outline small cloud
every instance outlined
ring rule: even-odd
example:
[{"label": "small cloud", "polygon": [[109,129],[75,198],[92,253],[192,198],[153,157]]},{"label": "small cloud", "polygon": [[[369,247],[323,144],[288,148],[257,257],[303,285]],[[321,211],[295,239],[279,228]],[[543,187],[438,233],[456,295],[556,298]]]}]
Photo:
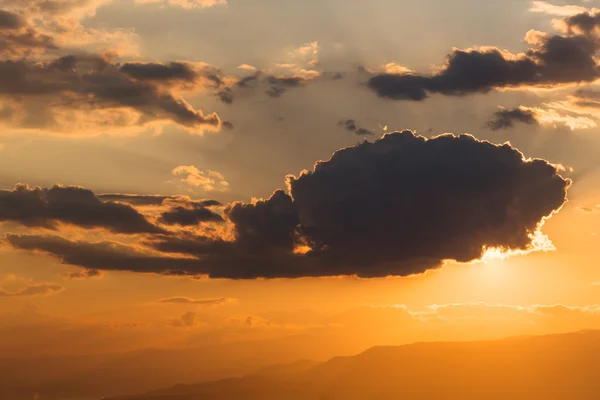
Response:
[{"label": "small cloud", "polygon": [[358,126],[356,121],[352,119],[346,119],[348,120],[341,121],[340,120],[339,125],[344,127],[345,129],[358,135],[364,136],[368,136],[373,135],[373,132],[365,128],[363,128]]},{"label": "small cloud", "polygon": [[259,69],[251,65],[247,64],[242,64],[238,66],[238,69],[240,69],[253,72],[257,72],[258,70]]},{"label": "small cloud", "polygon": [[600,205],[596,205],[592,206],[583,206],[577,207],[578,210],[585,213],[595,213],[600,212]]},{"label": "small cloud", "polygon": [[48,283],[41,283],[33,282],[29,280],[12,275],[9,275],[0,282],[0,298],[5,297],[30,297],[47,296],[58,293],[64,290],[64,287],[56,284]]},{"label": "small cloud", "polygon": [[515,107],[517,108],[503,109],[499,110],[493,114],[492,118],[485,125],[490,129],[496,131],[496,130],[513,128],[516,122],[532,125],[537,125],[538,121],[534,110],[523,107]]},{"label": "small cloud", "polygon": [[68,272],[60,275],[65,279],[72,280],[98,279],[102,279],[104,275],[102,271],[95,269],[81,269],[77,271]]},{"label": "small cloud", "polygon": [[159,303],[181,304],[190,305],[196,305],[209,307],[226,305],[229,304],[237,304],[237,299],[231,298],[218,298],[196,299],[184,297],[173,297],[171,298],[166,298],[159,300]]},{"label": "small cloud", "polygon": [[531,12],[542,13],[562,17],[567,17],[582,13],[586,13],[588,11],[586,7],[574,5],[566,5],[562,6],[551,4],[545,1],[533,1],[531,6],[529,10]]},{"label": "small cloud", "polygon": [[194,312],[188,312],[184,314],[178,319],[172,320],[170,323],[171,326],[181,328],[191,328],[195,326],[197,322],[197,314]]},{"label": "small cloud", "polygon": [[182,176],[181,181],[182,182],[190,186],[199,187],[206,191],[227,191],[229,187],[229,183],[225,179],[223,175],[218,172],[209,170],[201,170],[194,166],[193,165],[187,166],[182,165],[175,168],[171,173],[175,176]]},{"label": "small cloud", "polygon": [[399,64],[393,63],[389,63],[384,66],[385,72],[385,73],[390,74],[398,74],[400,75],[407,74],[413,71]]}]

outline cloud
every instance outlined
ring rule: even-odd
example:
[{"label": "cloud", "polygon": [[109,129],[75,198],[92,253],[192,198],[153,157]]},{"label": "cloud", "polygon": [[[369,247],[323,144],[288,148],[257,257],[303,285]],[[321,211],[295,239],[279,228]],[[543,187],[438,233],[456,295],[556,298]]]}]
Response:
[{"label": "cloud", "polygon": [[165,200],[170,198],[169,196],[155,195],[147,195],[125,194],[118,194],[98,194],[97,196],[100,200],[104,201],[113,202],[119,202],[133,205],[138,206],[157,206],[161,205]]},{"label": "cloud", "polygon": [[269,89],[265,93],[271,97],[280,97],[284,93],[290,88],[294,88],[302,86],[306,84],[310,80],[304,77],[298,76],[268,76],[266,79],[267,84],[269,85]]},{"label": "cloud", "polygon": [[583,206],[577,207],[577,209],[585,213],[591,214],[589,213],[595,213],[600,212],[600,205],[596,205],[594,206]]},{"label": "cloud", "polygon": [[[39,283],[26,281],[16,277],[9,276],[8,278],[0,282],[0,298],[15,297],[28,297],[47,296],[59,293],[64,290],[64,287],[56,284],[48,283]],[[12,284],[18,287],[14,290],[7,290],[6,286]]]},{"label": "cloud", "polygon": [[547,34],[530,30],[524,40],[531,46],[525,53],[516,55],[493,47],[483,47],[476,49],[455,49],[447,57],[446,63],[433,74],[427,75],[409,72],[403,74],[393,73],[384,73],[371,76],[367,86],[380,97],[389,99],[423,101],[431,94],[440,94],[450,96],[461,96],[477,93],[486,93],[494,89],[532,87],[552,87],[561,85],[595,81],[600,75],[595,59],[599,44],[598,38],[587,35],[569,33],[565,36]]},{"label": "cloud", "polygon": [[60,275],[65,279],[72,280],[97,279],[102,279],[104,275],[103,272],[95,269],[81,269],[79,270],[65,273]]},{"label": "cloud", "polygon": [[174,207],[162,213],[159,219],[160,222],[167,225],[171,225],[190,226],[197,225],[204,222],[224,222],[223,217],[200,204],[201,205],[195,205],[191,208],[180,206]]},{"label": "cloud", "polygon": [[515,107],[517,108],[502,109],[494,113],[491,119],[485,125],[492,130],[498,130],[502,129],[513,128],[515,123],[518,122],[536,126],[539,123],[534,112],[530,109],[523,107]]},{"label": "cloud", "polygon": [[0,10],[0,29],[4,30],[7,29],[17,29],[23,27],[26,23],[23,17],[17,14],[9,12],[5,10]]},{"label": "cloud", "polygon": [[12,108],[8,122],[12,129],[44,130],[52,132],[84,134],[103,132],[109,128],[118,133],[120,128],[125,129],[151,127],[157,129],[166,123],[172,123],[193,133],[219,130],[221,121],[216,114],[207,114],[195,109],[173,90],[189,88],[185,85],[208,87],[215,86],[204,72],[193,70],[185,63],[158,64],[127,63],[121,66],[108,56],[79,54],[39,61],[25,59],[0,61],[0,99]]},{"label": "cloud", "polygon": [[135,0],[136,3],[140,3],[144,4],[149,3],[158,3],[167,4],[173,7],[180,7],[187,10],[207,8],[219,5],[227,5],[227,0]]},{"label": "cloud", "polygon": [[44,235],[7,235],[6,241],[15,248],[50,253],[65,263],[88,268],[174,274],[201,274],[216,278],[236,279],[346,275],[357,275],[362,277],[401,276],[415,274],[440,267],[446,259],[467,262],[480,259],[487,249],[494,248],[505,251],[536,250],[535,239],[543,222],[563,206],[570,182],[559,175],[557,167],[542,159],[527,159],[509,144],[497,145],[466,135],[443,135],[430,139],[405,131],[388,134],[372,143],[366,142],[339,150],[329,160],[318,162],[312,172],[304,171],[298,177],[288,176],[289,194],[279,189],[270,198],[249,203],[235,202],[226,207],[223,215],[233,234],[203,236],[187,231],[149,236],[135,246],[111,242],[91,243]]},{"label": "cloud", "polygon": [[44,52],[48,50],[55,50],[58,48],[51,37],[40,32],[28,24],[27,20],[20,14],[0,9],[0,55],[6,58],[16,58],[25,57],[37,52]]},{"label": "cloud", "polygon": [[525,160],[522,154],[507,144],[499,146],[467,136],[444,135],[428,140],[408,132],[387,135],[373,143],[365,143],[337,151],[330,160],[317,163],[314,170],[289,179],[290,190],[299,214],[304,238],[311,249],[309,255],[327,259],[333,266],[353,265],[357,275],[385,274],[402,275],[421,272],[440,265],[443,260],[450,259],[465,262],[481,258],[483,247],[498,247],[506,249],[527,249],[541,220],[563,205],[569,183],[557,174],[555,167],[542,160]]},{"label": "cloud", "polygon": [[597,127],[597,121],[600,116],[600,98],[593,90],[583,89],[578,89],[576,92],[568,96],[566,100],[556,101],[542,104],[536,107],[526,107],[520,106],[519,108],[533,113],[538,123],[542,125],[551,126],[563,125],[572,130],[581,129],[589,129]]},{"label": "cloud", "polygon": [[373,135],[373,132],[365,128],[360,127],[358,126],[356,121],[352,119],[346,119],[348,120],[340,121],[339,125],[344,127],[345,129],[358,135],[364,136],[368,136]]},{"label": "cloud", "polygon": [[595,34],[596,29],[600,26],[600,12],[586,12],[588,11],[567,17],[564,22],[567,27],[567,30],[571,33],[582,34],[587,36],[591,36]]},{"label": "cloud", "polygon": [[142,81],[162,82],[179,81],[194,83],[199,79],[199,72],[194,69],[191,63],[177,62],[171,62],[167,64],[155,63],[130,62],[122,65],[119,70],[125,74],[130,76],[135,79]]},{"label": "cloud", "polygon": [[107,29],[85,26],[81,23],[84,19],[95,15],[97,9],[109,3],[109,0],[10,0],[3,3],[6,9],[19,15],[27,22],[27,30],[31,32],[36,36],[50,38],[55,47],[44,50],[55,50],[59,48],[78,48],[82,51],[101,52],[108,51],[112,52],[134,54],[138,54],[137,37],[132,30],[122,29]]},{"label": "cloud", "polygon": [[529,11],[538,13],[542,13],[562,17],[568,17],[579,13],[588,12],[586,8],[582,6],[572,5],[567,5],[561,6],[552,4],[545,1],[532,1],[532,5]]},{"label": "cloud", "polygon": [[49,229],[58,229],[58,223],[74,225],[85,228],[104,228],[112,232],[129,234],[136,233],[160,233],[164,231],[151,223],[133,207],[125,204],[101,201],[92,191],[72,186],[54,186],[49,189],[35,188],[30,188],[26,185],[19,184],[12,190],[0,190],[0,222],[15,222],[27,227],[37,227]]},{"label": "cloud", "polygon": [[165,298],[158,301],[161,303],[182,304],[187,305],[197,305],[209,307],[225,305],[235,303],[238,301],[236,299],[228,298],[217,298],[199,299],[195,299],[184,297],[172,297],[170,298]]},{"label": "cloud", "polygon": [[143,272],[184,273],[184,271],[192,271],[197,264],[197,260],[189,258],[174,258],[153,254],[147,249],[142,249],[114,242],[107,242],[91,243],[83,241],[71,241],[54,235],[25,235],[7,234],[6,241],[14,247],[24,250],[38,251],[55,255],[65,264],[84,267],[92,269]]},{"label": "cloud", "polygon": [[172,320],[171,322],[171,326],[181,328],[191,328],[195,326],[197,322],[196,320],[198,315],[194,312],[186,312],[186,313],[182,315],[179,319]]},{"label": "cloud", "polygon": [[229,183],[225,179],[219,172],[208,170],[200,170],[193,165],[187,166],[183,165],[175,168],[171,173],[175,176],[183,176],[180,181],[192,187],[199,187],[206,191],[227,191],[229,187]]},{"label": "cloud", "polygon": [[236,244],[250,253],[268,253],[274,250],[291,251],[294,247],[295,235],[294,231],[299,222],[297,210],[291,198],[283,190],[277,190],[269,199],[248,203],[237,202],[229,205],[225,212],[226,216],[235,226]]}]

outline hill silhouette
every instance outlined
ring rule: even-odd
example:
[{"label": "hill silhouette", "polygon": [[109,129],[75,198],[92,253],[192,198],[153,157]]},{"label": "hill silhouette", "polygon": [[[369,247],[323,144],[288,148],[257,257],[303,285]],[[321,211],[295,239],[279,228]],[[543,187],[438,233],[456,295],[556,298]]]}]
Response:
[{"label": "hill silhouette", "polygon": [[273,400],[277,399],[306,400],[400,399],[404,400],[447,399],[535,399],[572,400],[598,399],[600,391],[600,331],[585,331],[576,333],[475,342],[422,343],[395,347],[375,347],[355,356],[335,358],[312,367],[309,363],[294,364],[291,368],[274,368],[271,372],[249,375],[245,377],[227,379],[193,385],[183,385],[141,395],[117,398],[121,400]]}]

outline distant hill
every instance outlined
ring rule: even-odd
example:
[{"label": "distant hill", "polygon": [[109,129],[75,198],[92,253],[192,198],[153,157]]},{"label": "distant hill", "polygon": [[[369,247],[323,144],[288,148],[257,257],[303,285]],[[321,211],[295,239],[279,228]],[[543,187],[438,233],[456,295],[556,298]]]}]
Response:
[{"label": "distant hill", "polygon": [[[255,371],[259,374],[267,374],[269,370],[282,371],[282,367],[272,365],[289,363],[308,357],[324,360],[339,354],[354,354],[357,350],[343,344],[332,343],[328,338],[298,335],[288,337],[251,342],[245,341],[211,345],[185,349],[148,349],[125,353],[10,359],[0,359],[0,400],[31,400],[36,395],[39,400],[97,400],[103,397],[144,392],[178,384],[193,383],[246,375]],[[296,372],[313,367],[315,363],[294,363]]]},{"label": "distant hill", "polygon": [[600,331],[585,331],[579,333],[517,338],[482,342],[424,343],[395,347],[374,347],[356,356],[335,358],[317,365],[302,364],[279,369],[285,373],[276,373],[277,369],[250,376],[222,380],[194,385],[183,385],[147,394],[119,398],[119,400],[318,400],[411,400],[452,399],[581,400],[600,398]]}]

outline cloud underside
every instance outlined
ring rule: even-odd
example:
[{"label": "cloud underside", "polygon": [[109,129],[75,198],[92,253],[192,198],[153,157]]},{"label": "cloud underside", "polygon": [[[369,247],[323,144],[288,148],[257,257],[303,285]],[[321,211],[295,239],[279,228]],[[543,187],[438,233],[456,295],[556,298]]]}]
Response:
[{"label": "cloud underside", "polygon": [[27,227],[33,227],[51,229],[57,229],[62,224],[74,225],[84,228],[104,228],[115,233],[163,233],[162,229],[152,224],[148,219],[132,206],[116,202],[104,202],[91,191],[78,187],[67,187],[55,186],[49,189],[33,188],[21,184],[16,186],[14,190],[0,190],[0,222],[5,221],[15,222]]},{"label": "cloud underside", "polygon": [[[175,274],[201,274],[216,278],[236,279],[346,275],[369,277],[416,274],[439,267],[446,260],[465,262],[479,259],[486,248],[492,247],[507,250],[529,250],[543,219],[559,209],[565,201],[569,182],[561,177],[554,166],[543,160],[525,160],[522,154],[508,144],[496,145],[476,139],[469,135],[443,135],[429,140],[407,131],[390,134],[372,143],[367,142],[337,151],[330,160],[318,162],[313,171],[287,177],[289,194],[279,189],[270,198],[249,203],[237,202],[228,205],[221,211],[207,209],[217,204],[175,206],[152,226],[163,231],[145,233],[134,245],[112,242],[89,242],[50,235],[7,235],[6,242],[19,249],[49,253],[65,263],[97,270],[121,270]],[[198,231],[195,224],[214,224],[210,237]],[[181,225],[182,229],[172,230],[161,223]],[[78,204],[72,203],[70,209],[77,215]]]}]

